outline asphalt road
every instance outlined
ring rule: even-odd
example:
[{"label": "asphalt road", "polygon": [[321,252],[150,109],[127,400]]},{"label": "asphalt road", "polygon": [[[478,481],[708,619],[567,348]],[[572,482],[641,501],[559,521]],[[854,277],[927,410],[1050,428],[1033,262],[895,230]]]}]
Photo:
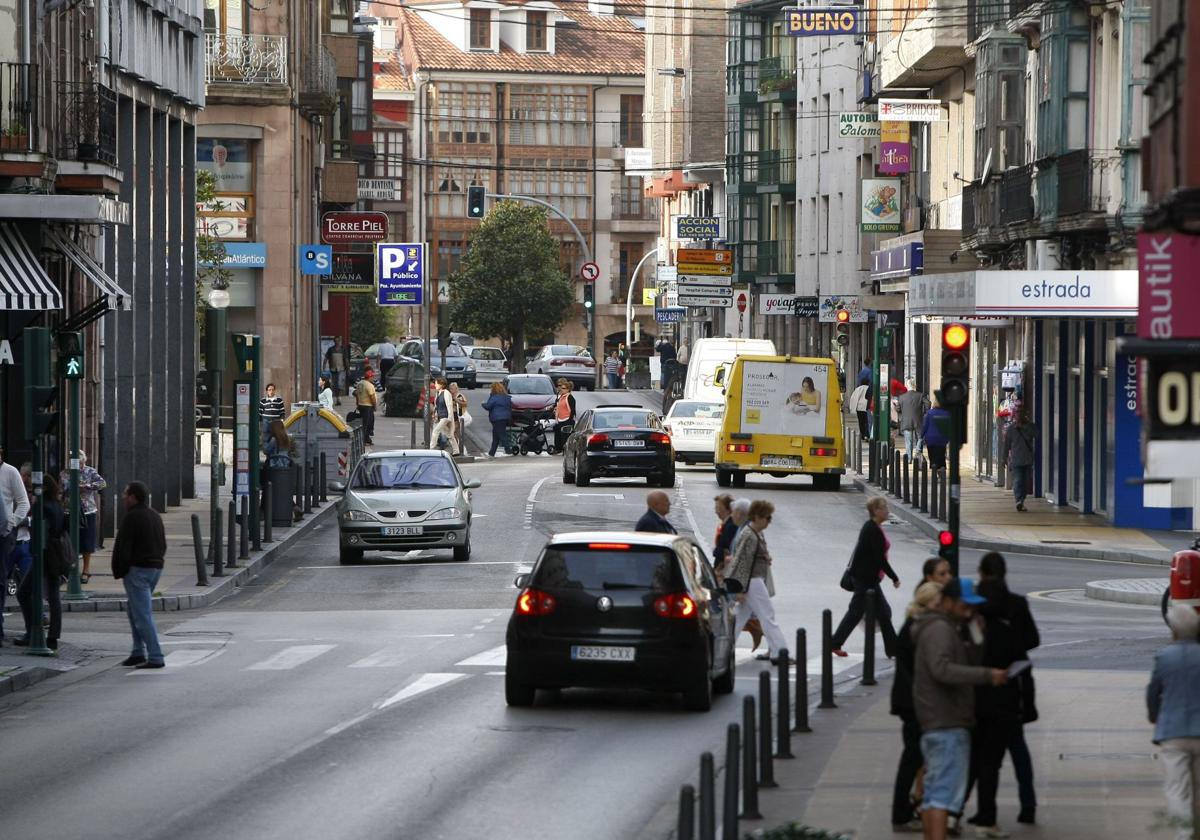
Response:
[{"label": "asphalt road", "polygon": [[[338,566],[334,525],[313,533],[253,583],[213,609],[169,616],[159,624],[170,653],[165,670],[132,672],[115,666],[128,643],[124,616],[69,614],[63,637],[115,655],[105,666],[54,679],[0,702],[0,833],[7,837],[97,838],[436,838],[511,837],[634,838],[693,773],[697,753],[720,748],[725,723],[739,718],[740,697],[720,697],[708,715],[684,712],[676,697],[581,690],[541,696],[533,709],[509,710],[503,700],[503,632],[516,593],[511,580],[533,560],[547,534],[573,529],[630,527],[644,507],[644,482],[600,481],[584,491],[562,485],[556,456],[478,461],[463,470],[484,484],[475,494],[474,558],[461,565],[438,553],[375,555],[364,566]],[[1139,575],[1139,570],[1072,560],[1012,557],[1010,579],[1015,589],[1040,592],[1033,604],[1045,638],[1039,668],[1145,668],[1165,633],[1154,609],[1084,602],[1076,591],[1091,578]],[[777,611],[787,633],[802,625],[818,638],[822,608],[843,609],[846,597],[836,584],[864,515],[862,494],[816,492],[803,479],[749,481],[744,495],[771,499],[778,511],[766,535],[776,560]],[[710,470],[685,469],[673,493],[671,519],[681,531],[695,529],[707,545],[716,526],[710,500],[718,491]],[[899,613],[930,545],[898,521],[888,526],[893,561],[905,585],[890,598]],[[743,643],[737,694],[755,690],[759,667]],[[863,640],[858,632],[838,668],[854,669]],[[582,407],[611,397],[603,393],[578,395]]]}]

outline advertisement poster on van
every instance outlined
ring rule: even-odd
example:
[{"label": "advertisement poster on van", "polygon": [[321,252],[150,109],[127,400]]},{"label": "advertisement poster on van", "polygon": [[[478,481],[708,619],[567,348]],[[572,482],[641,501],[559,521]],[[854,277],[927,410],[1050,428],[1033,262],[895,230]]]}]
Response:
[{"label": "advertisement poster on van", "polygon": [[745,433],[799,436],[821,436],[826,434],[829,366],[821,364],[770,362],[745,362],[742,377],[742,404],[741,431]]}]

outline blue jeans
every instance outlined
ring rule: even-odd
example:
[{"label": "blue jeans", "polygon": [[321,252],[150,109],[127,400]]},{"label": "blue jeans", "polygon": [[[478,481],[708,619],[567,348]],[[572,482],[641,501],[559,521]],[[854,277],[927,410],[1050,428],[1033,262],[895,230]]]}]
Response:
[{"label": "blue jeans", "polygon": [[1019,505],[1024,503],[1031,483],[1031,477],[1032,465],[1016,466],[1011,467],[1013,479],[1013,494],[1015,502]]},{"label": "blue jeans", "polygon": [[917,430],[904,430],[902,433],[905,441],[906,449],[909,462],[912,462],[916,454],[921,448],[920,432]]},{"label": "blue jeans", "polygon": [[152,595],[161,575],[161,569],[141,567],[131,567],[122,580],[128,600],[127,613],[131,629],[133,642],[131,652],[134,656],[146,656],[148,661],[158,663],[164,660],[152,614]]},{"label": "blue jeans", "polygon": [[615,373],[607,373],[608,387],[611,389],[619,389],[621,379],[619,374]]},{"label": "blue jeans", "polygon": [[971,742],[970,731],[964,727],[926,731],[921,737],[921,750],[925,760],[924,798],[921,810],[936,809],[959,815],[962,811],[969,777]]}]

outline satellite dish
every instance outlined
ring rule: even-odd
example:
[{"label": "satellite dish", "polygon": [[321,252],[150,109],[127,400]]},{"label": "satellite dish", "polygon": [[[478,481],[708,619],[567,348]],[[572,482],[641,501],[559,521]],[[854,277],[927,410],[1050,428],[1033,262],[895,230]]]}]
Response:
[{"label": "satellite dish", "polygon": [[989,148],[989,150],[984,165],[980,180],[980,185],[985,186],[990,176],[994,149]]}]

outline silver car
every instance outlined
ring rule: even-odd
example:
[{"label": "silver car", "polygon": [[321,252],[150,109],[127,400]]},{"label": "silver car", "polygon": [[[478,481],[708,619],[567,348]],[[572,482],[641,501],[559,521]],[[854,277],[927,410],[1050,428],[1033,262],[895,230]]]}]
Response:
[{"label": "silver car", "polygon": [[364,456],[354,470],[348,483],[332,485],[344,495],[337,505],[340,564],[360,563],[365,551],[407,551],[417,549],[452,549],[455,561],[466,561],[470,559],[471,490],[482,486],[478,480],[465,481],[449,454],[443,452],[419,449],[373,452]]}]

